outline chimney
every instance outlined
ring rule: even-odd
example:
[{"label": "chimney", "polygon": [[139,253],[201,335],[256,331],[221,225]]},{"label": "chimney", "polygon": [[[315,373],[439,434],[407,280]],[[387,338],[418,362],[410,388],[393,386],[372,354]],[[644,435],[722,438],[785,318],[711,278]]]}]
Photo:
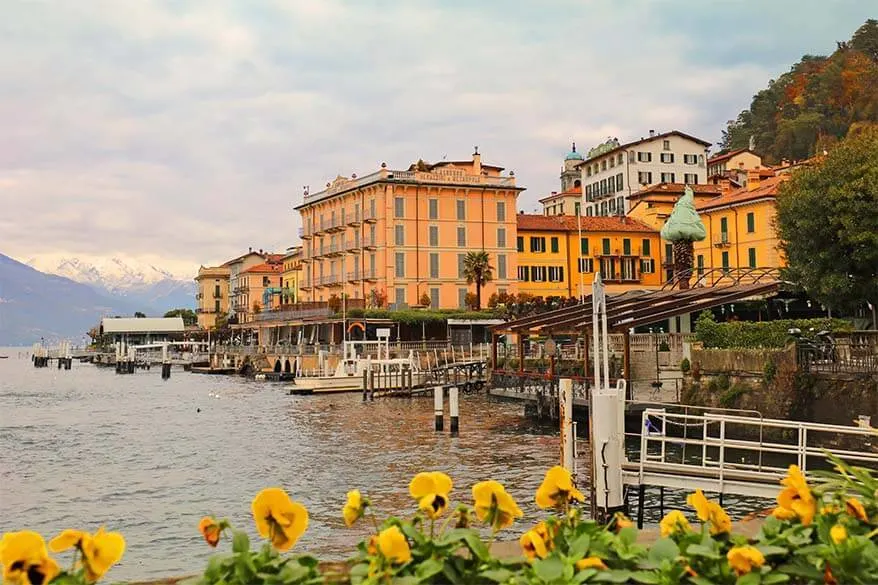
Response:
[{"label": "chimney", "polygon": [[760,184],[760,175],[759,171],[754,169],[747,172],[747,191],[753,191],[759,188]]},{"label": "chimney", "polygon": [[481,175],[482,166],[481,163],[481,156],[478,151],[478,146],[474,146],[474,152],[472,156],[473,162],[473,173],[477,176]]},{"label": "chimney", "polygon": [[720,193],[721,195],[725,195],[731,192],[732,189],[731,184],[731,180],[726,176],[722,176],[719,180],[719,184],[721,188]]},{"label": "chimney", "polygon": [[248,253],[252,253],[253,252],[253,248],[251,247],[248,248]]},{"label": "chimney", "polygon": [[654,129],[650,129],[649,132],[649,137],[651,138],[655,137],[655,131]]}]

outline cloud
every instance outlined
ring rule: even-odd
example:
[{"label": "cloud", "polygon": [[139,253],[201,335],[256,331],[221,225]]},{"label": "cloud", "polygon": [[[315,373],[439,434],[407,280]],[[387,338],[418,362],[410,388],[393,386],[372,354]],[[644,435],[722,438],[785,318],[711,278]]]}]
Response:
[{"label": "cloud", "polygon": [[724,0],[715,3],[554,0],[527,2],[272,0],[241,2],[206,0],[98,0],[62,3],[7,0],[0,28],[0,201],[0,246],[3,252],[26,259],[40,254],[149,256],[165,258],[169,266],[193,266],[226,260],[248,247],[281,249],[295,242],[299,219],[293,209],[305,184],[315,189],[337,175],[366,174],[383,162],[403,168],[415,159],[465,158],[476,143],[487,160],[513,170],[526,190],[520,205],[529,210],[548,190],[557,189],[558,168],[572,138],[584,150],[610,136],[632,140],[649,131],[677,128],[715,142],[724,123],[749,103],[751,95],[805,53],[829,52],[867,18],[866,9],[855,1],[770,3]]}]

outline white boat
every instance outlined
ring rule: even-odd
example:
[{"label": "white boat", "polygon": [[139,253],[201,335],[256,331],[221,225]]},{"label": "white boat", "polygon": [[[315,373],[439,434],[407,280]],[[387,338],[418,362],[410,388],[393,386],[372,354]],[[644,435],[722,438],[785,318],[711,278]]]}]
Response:
[{"label": "white boat", "polygon": [[[412,386],[422,385],[426,379],[426,373],[422,371],[412,352],[405,358],[389,358],[389,344],[385,341],[344,341],[344,356],[337,365],[333,374],[320,375],[326,368],[320,366],[316,375],[298,372],[293,384],[289,389],[292,394],[304,394],[342,392],[359,392],[363,391],[364,373],[373,371],[376,381],[376,387],[382,390],[401,389],[404,384],[403,371],[412,371],[411,380]],[[325,362],[326,357],[321,355],[321,362]]]}]

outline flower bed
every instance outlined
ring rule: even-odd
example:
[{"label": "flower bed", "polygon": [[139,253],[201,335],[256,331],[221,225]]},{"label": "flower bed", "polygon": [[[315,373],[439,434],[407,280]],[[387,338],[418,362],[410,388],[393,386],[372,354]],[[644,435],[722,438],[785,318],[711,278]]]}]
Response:
[{"label": "flower bed", "polygon": [[[217,547],[223,539],[231,540],[231,552],[212,556],[202,576],[179,582],[188,585],[298,585],[324,583],[380,584],[450,583],[475,584],[554,584],[615,583],[721,585],[878,583],[878,480],[868,470],[852,467],[830,455],[835,471],[814,473],[821,483],[810,485],[797,467],[791,466],[777,498],[777,506],[753,538],[733,534],[728,514],[699,490],[687,497],[700,525],[694,527],[681,510],[670,511],[660,522],[660,538],[647,547],[637,542],[638,531],[626,517],[618,513],[607,526],[583,519],[578,506],[584,500],[565,468],[550,468],[535,495],[537,505],[547,511],[546,518],[520,535],[521,557],[503,559],[491,553],[491,546],[502,531],[510,529],[523,512],[498,481],[482,481],[471,487],[472,504],[452,505],[453,481],[442,472],[423,472],[413,478],[408,488],[417,509],[410,520],[392,517],[381,521],[373,515],[369,500],[356,490],[350,491],[341,513],[347,527],[365,521],[375,530],[347,563],[321,563],[312,556],[286,554],[308,528],[308,510],[279,488],[266,488],[253,499],[252,510],[257,530],[266,543],[253,549],[245,532],[234,530],[227,521],[205,516],[198,527],[208,545]],[[28,531],[3,534],[0,546],[4,582],[23,585],[81,585],[99,580],[122,556],[126,544],[121,534],[100,530],[94,534],[66,529],[47,545],[54,552],[73,551],[71,569],[64,571],[49,553],[41,535]]]}]

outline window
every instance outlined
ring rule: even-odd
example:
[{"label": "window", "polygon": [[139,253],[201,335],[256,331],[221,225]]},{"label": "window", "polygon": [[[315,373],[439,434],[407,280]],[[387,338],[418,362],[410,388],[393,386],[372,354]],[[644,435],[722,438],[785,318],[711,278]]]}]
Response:
[{"label": "window", "polygon": [[700,277],[704,275],[704,256],[702,255],[698,255],[696,259],[697,272],[699,276]]},{"label": "window", "polygon": [[466,219],[466,215],[465,200],[456,200],[456,211],[457,219],[462,221]]},{"label": "window", "polygon": [[505,254],[497,254],[497,278],[502,280],[507,278],[507,266],[506,259],[507,259]]},{"label": "window", "polygon": [[640,272],[643,274],[651,274],[655,272],[655,260],[651,258],[647,259],[640,259]]},{"label": "window", "polygon": [[466,247],[466,227],[457,227],[457,243],[459,247]]},{"label": "window", "polygon": [[396,218],[404,218],[405,201],[403,197],[396,197],[395,200],[394,212]]},{"label": "window", "polygon": [[524,282],[528,282],[530,273],[530,267],[526,266],[518,266],[518,280]]},{"label": "window", "polygon": [[589,184],[590,185],[586,185],[585,192],[587,202],[592,200],[591,195],[591,185]]},{"label": "window", "polygon": [[577,201],[577,202],[574,203],[574,215],[576,216],[580,216],[581,214],[581,203]]},{"label": "window", "polygon": [[600,258],[600,271],[603,279],[608,280],[617,280],[616,265],[616,258]]},{"label": "window", "polygon": [[637,259],[633,258],[622,258],[620,261],[620,267],[621,279],[624,281],[634,281],[638,280],[637,269]]},{"label": "window", "polygon": [[438,247],[439,243],[438,244],[439,236],[439,230],[438,226],[429,226],[429,245],[432,247]]},{"label": "window", "polygon": [[400,246],[404,246],[404,227],[405,226],[401,225],[394,226],[395,238],[395,245]]},{"label": "window", "polygon": [[691,165],[697,164],[697,155],[693,154],[684,154],[683,157],[684,164]]},{"label": "window", "polygon": [[497,248],[506,248],[506,228],[497,228]]},{"label": "window", "polygon": [[468,288],[458,288],[458,300],[459,308],[463,309],[467,308],[466,300],[466,296],[468,292]]},{"label": "window", "polygon": [[722,268],[724,273],[728,274],[729,272],[729,252],[727,251],[723,251],[722,254]]},{"label": "window", "polygon": [[531,280],[534,282],[546,282],[546,275],[547,271],[545,266],[531,266]]},{"label": "window", "polygon": [[464,266],[465,254],[457,254],[458,266],[458,278],[464,278]]},{"label": "window", "polygon": [[661,173],[661,182],[664,183],[674,183],[675,181],[675,173]]},{"label": "window", "polygon": [[698,184],[698,175],[694,173],[684,173],[684,183],[688,185],[694,185]]},{"label": "window", "polygon": [[663,140],[663,149],[667,151],[671,149],[670,142],[669,140]]},{"label": "window", "polygon": [[375,199],[371,199],[369,200],[370,208],[370,217],[375,219],[376,215],[376,208]]},{"label": "window", "polygon": [[638,172],[638,183],[642,185],[648,185],[652,183],[652,172]]},{"label": "window", "polygon": [[547,270],[549,282],[564,282],[564,268],[560,266],[550,266]]},{"label": "window", "polygon": [[589,273],[593,272],[593,259],[589,258],[578,258],[578,269],[580,273]]},{"label": "window", "polygon": [[439,288],[430,288],[430,300],[432,308],[439,308],[440,304],[440,298],[439,294],[440,290]]},{"label": "window", "polygon": [[530,251],[533,252],[544,253],[546,250],[545,237],[530,237]]},{"label": "window", "polygon": [[609,167],[611,168],[615,167],[616,162],[616,158],[614,156],[609,158]]},{"label": "window", "polygon": [[429,253],[429,260],[430,278],[439,278],[439,253]]},{"label": "window", "polygon": [[405,293],[406,291],[404,287],[399,287],[395,289],[395,303],[397,307],[401,307],[405,306],[406,302],[405,297]]},{"label": "window", "polygon": [[754,268],[757,266],[756,249],[754,248],[749,248],[748,253],[749,267]]},{"label": "window", "polygon": [[615,188],[615,182],[614,177],[609,177],[607,181],[608,181],[608,193],[611,193],[609,194],[615,193],[616,189]]},{"label": "window", "polygon": [[720,237],[722,242],[728,242],[728,218],[724,217],[720,221]]},{"label": "window", "polygon": [[428,199],[428,213],[429,219],[433,220],[438,219],[438,203],[439,203],[438,199]]},{"label": "window", "polygon": [[395,255],[395,276],[398,278],[405,278],[405,253],[401,252],[397,252]]},{"label": "window", "polygon": [[631,240],[628,238],[624,238],[623,241],[623,254],[627,256],[631,256]]},{"label": "window", "polygon": [[664,163],[669,164],[674,163],[674,153],[661,153],[660,158],[661,162]]},{"label": "window", "polygon": [[637,152],[637,161],[640,162],[651,162],[651,153],[649,152]]},{"label": "window", "polygon": [[586,175],[587,177],[591,177],[592,175],[592,170],[590,164],[586,169]]},{"label": "window", "polygon": [[505,211],[506,207],[505,206],[505,202],[501,201],[496,202],[497,221],[501,222],[506,220],[506,216]]},{"label": "window", "polygon": [[601,169],[602,171],[607,169],[607,160],[603,160],[601,163]]},{"label": "window", "polygon": [[623,175],[624,174],[620,173],[616,175],[616,191],[620,193],[623,189]]},{"label": "window", "polygon": [[610,239],[608,238],[603,238],[602,241],[602,251],[603,255],[609,255],[611,252],[611,246]]},{"label": "window", "polygon": [[518,235],[517,240],[517,251],[520,252],[524,252],[524,237]]},{"label": "window", "polygon": [[374,277],[376,268],[376,254],[371,252],[370,256],[370,260],[369,264],[370,268],[370,275]]},{"label": "window", "polygon": [[616,207],[616,201],[615,199],[608,201],[608,207],[610,214],[615,213]]},{"label": "window", "polygon": [[589,242],[588,238],[580,238],[580,251],[581,255],[588,255],[589,253]]},{"label": "window", "polygon": [[747,228],[747,233],[755,233],[755,214],[752,212],[748,212],[746,216]]},{"label": "window", "polygon": [[550,248],[552,253],[558,253],[559,251],[559,239],[556,237],[551,237],[550,242]]}]

